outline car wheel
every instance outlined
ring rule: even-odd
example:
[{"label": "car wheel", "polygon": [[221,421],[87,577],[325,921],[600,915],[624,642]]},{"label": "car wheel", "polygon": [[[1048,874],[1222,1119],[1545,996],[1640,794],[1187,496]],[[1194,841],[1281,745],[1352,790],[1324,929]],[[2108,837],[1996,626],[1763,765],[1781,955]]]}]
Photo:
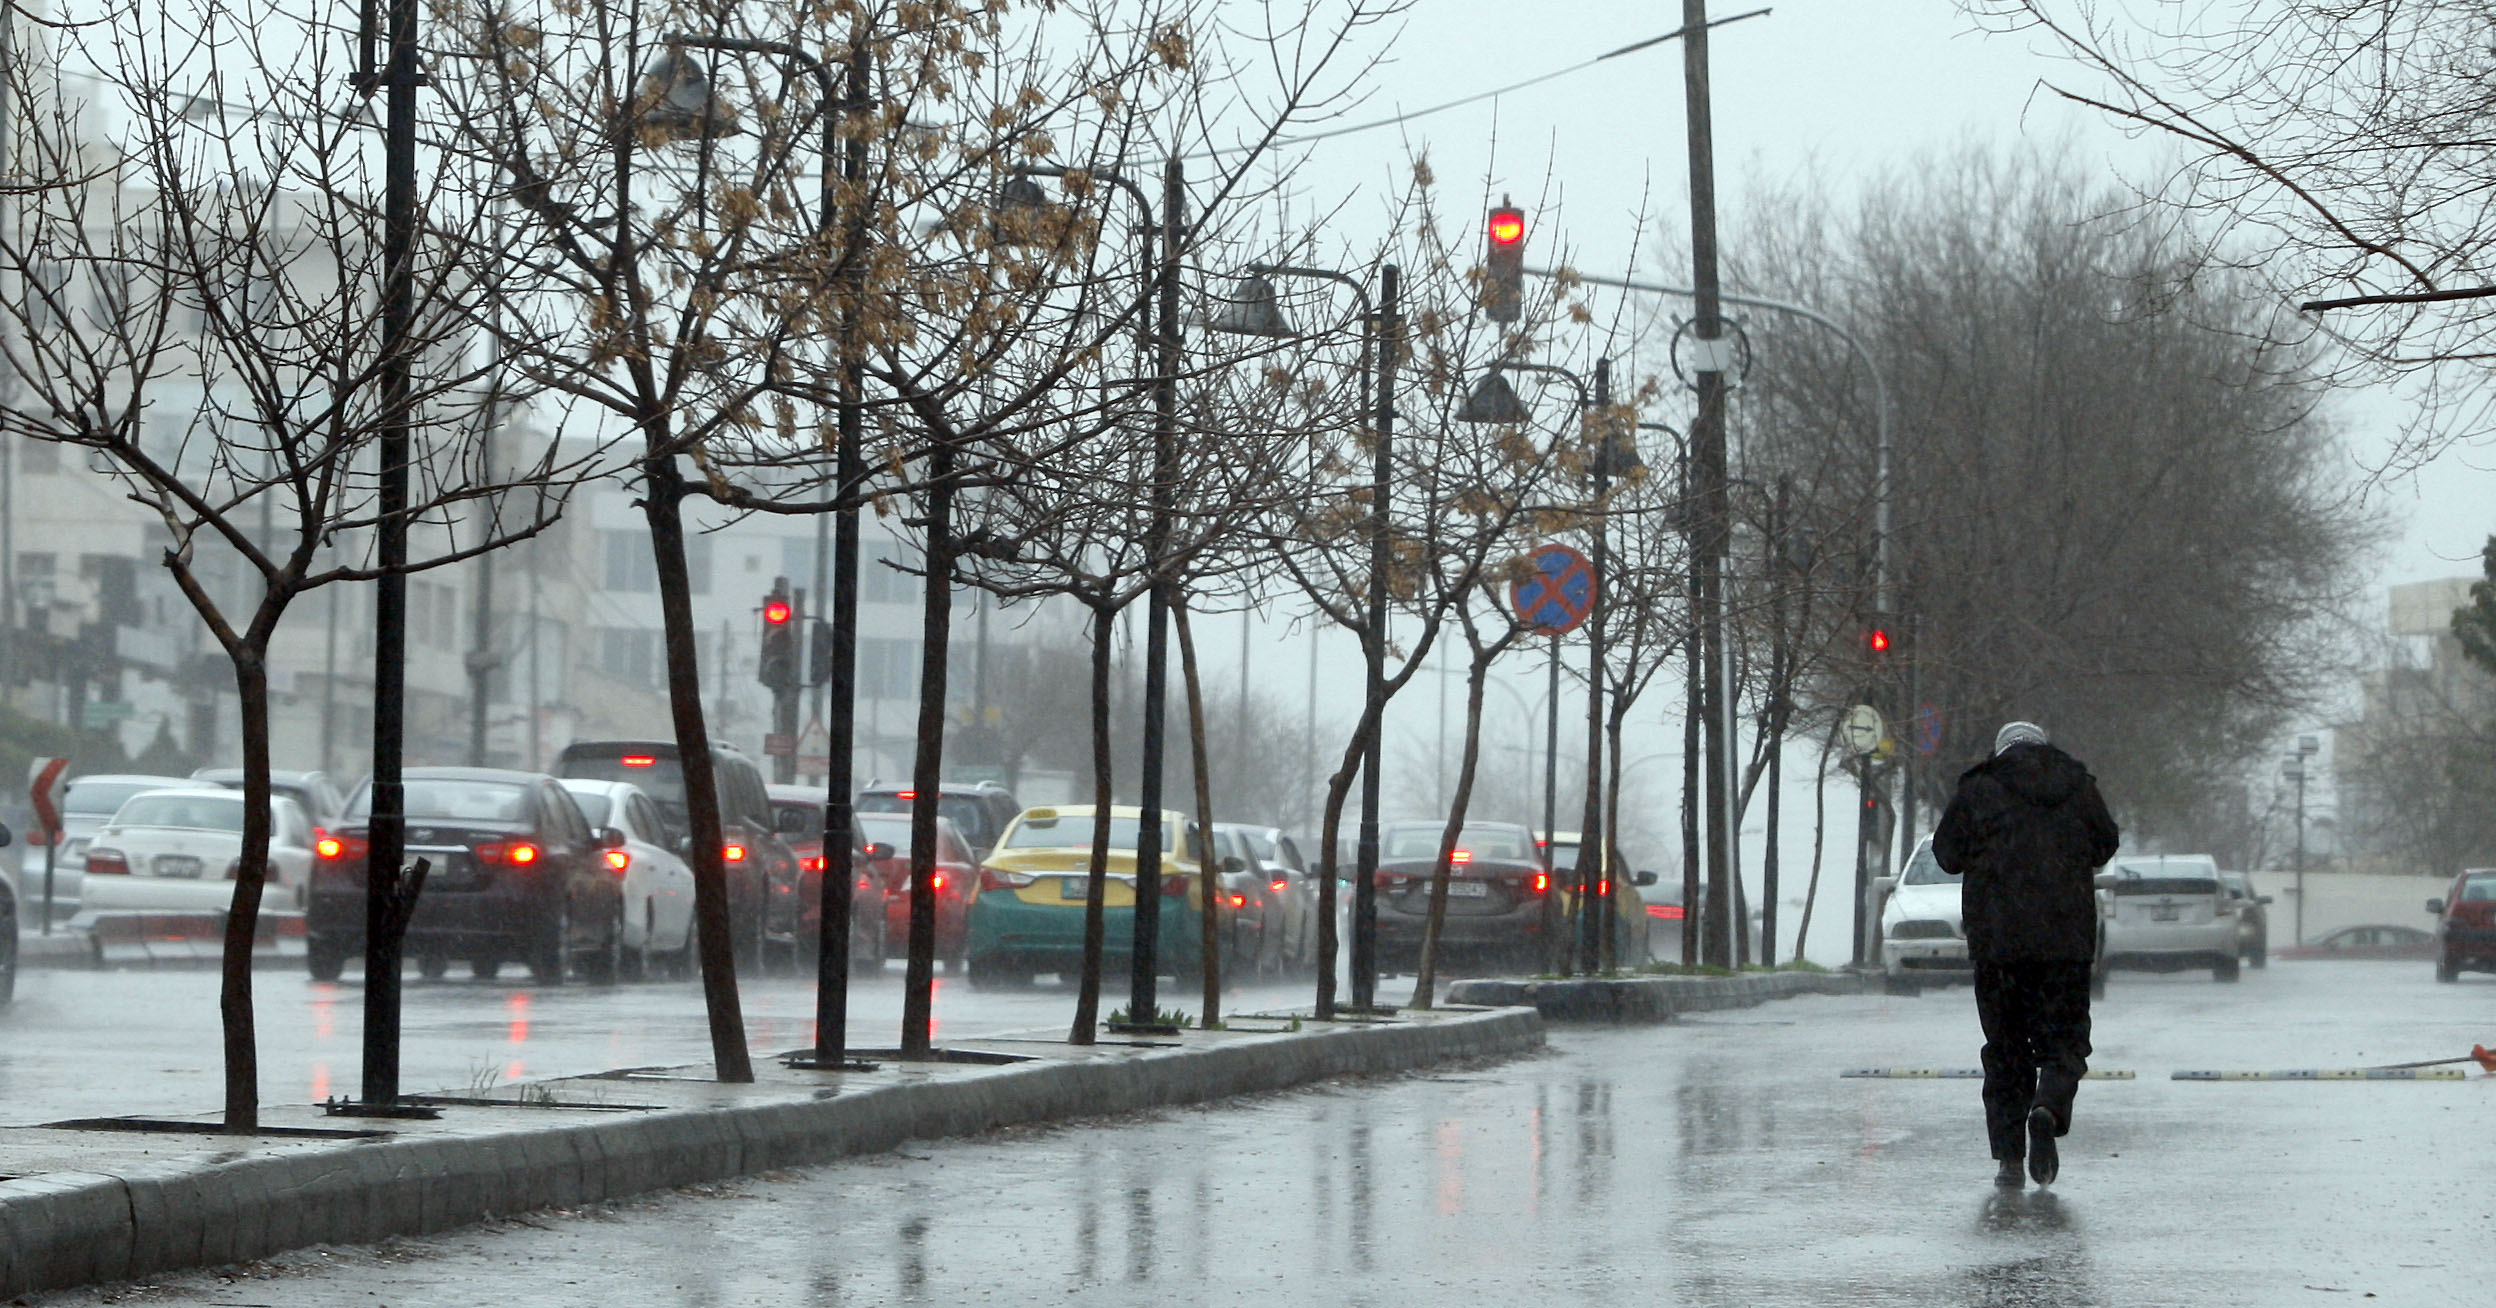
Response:
[{"label": "car wheel", "polygon": [[470,974],[478,980],[487,981],[495,979],[504,961],[500,956],[488,953],[476,955],[469,959]]},{"label": "car wheel", "polygon": [[2264,969],[2267,965],[2267,938],[2258,938],[2251,949],[2245,954],[2243,962],[2256,969]]},{"label": "car wheel", "polygon": [[610,916],[609,925],[600,944],[577,957],[576,962],[584,981],[597,985],[612,985],[621,977],[623,966],[623,940],[624,928],[623,909],[620,902]]},{"label": "car wheel", "polygon": [[2240,979],[2240,960],[2232,954],[2223,958],[2213,966],[2213,980],[2218,983],[2233,983]]},{"label": "car wheel", "polygon": [[9,1004],[13,999],[18,963],[18,928],[14,904],[0,904],[0,1005]]},{"label": "car wheel", "polygon": [[1031,988],[1034,982],[1035,970],[1026,966],[1018,966],[1002,959],[990,957],[974,957],[969,960],[969,981],[974,988],[989,990],[1023,990]]},{"label": "car wheel", "polygon": [[541,926],[538,938],[531,947],[527,962],[534,980],[542,986],[560,986],[568,981],[573,961],[568,905],[558,904],[549,921]]},{"label": "car wheel", "polygon": [[2439,957],[2435,970],[2435,980],[2440,983],[2452,983],[2457,981],[2459,972],[2458,960],[2449,955]]},{"label": "car wheel", "polygon": [[341,946],[314,938],[307,943],[307,971],[314,981],[333,982],[341,977],[348,952]]}]

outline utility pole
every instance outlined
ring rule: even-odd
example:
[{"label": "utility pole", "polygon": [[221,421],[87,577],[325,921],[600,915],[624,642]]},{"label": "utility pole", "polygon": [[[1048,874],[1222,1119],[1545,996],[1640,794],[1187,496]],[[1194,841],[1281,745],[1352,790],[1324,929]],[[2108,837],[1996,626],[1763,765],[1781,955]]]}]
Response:
[{"label": "utility pole", "polygon": [[2305,829],[2305,793],[2309,772],[2306,760],[2319,751],[2319,739],[2311,734],[2298,737],[2296,751],[2282,775],[2296,784],[2294,861],[2296,904],[2294,915],[2295,943],[2305,944],[2306,870]]},{"label": "utility pole", "polygon": [[1707,880],[1705,962],[1722,967],[1732,966],[1730,855],[1732,795],[1729,756],[1734,745],[1723,722],[1730,689],[1723,681],[1725,634],[1721,604],[1729,533],[1725,417],[1727,351],[1724,346],[1713,166],[1712,114],[1709,81],[1709,34],[1705,0],[1683,0],[1683,37],[1690,194],[1697,411],[1691,429],[1698,552],[1694,564],[1704,714],[1705,850]]},{"label": "utility pole", "polygon": [[1608,494],[1611,456],[1609,359],[1600,358],[1594,367],[1593,404],[1588,413],[1600,441],[1592,462],[1592,562],[1597,594],[1588,614],[1587,629],[1589,633],[1586,772],[1586,786],[1576,870],[1577,894],[1576,953],[1580,969],[1591,974],[1601,970],[1601,941],[1609,907],[1609,871],[1603,817],[1603,724],[1606,610],[1609,602],[1608,539],[1604,500]]}]

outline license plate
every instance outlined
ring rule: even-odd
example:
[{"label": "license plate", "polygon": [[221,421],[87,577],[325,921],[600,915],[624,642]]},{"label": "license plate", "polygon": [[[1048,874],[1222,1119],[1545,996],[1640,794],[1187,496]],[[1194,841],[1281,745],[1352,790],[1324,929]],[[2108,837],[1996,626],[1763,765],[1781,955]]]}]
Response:
[{"label": "license plate", "polygon": [[1486,883],[1461,880],[1451,880],[1448,889],[1449,896],[1460,898],[1478,898],[1489,897],[1489,888]]},{"label": "license plate", "polygon": [[193,856],[161,855],[154,858],[151,866],[155,876],[168,878],[199,879],[202,874],[202,860]]},{"label": "license plate", "polygon": [[2174,922],[2179,920],[2180,914],[2180,908],[2169,906],[2154,907],[2151,911],[2151,917],[2154,922]]},{"label": "license plate", "polygon": [[1070,901],[1085,901],[1088,889],[1088,876],[1070,876],[1061,878],[1060,891],[1062,899]]}]

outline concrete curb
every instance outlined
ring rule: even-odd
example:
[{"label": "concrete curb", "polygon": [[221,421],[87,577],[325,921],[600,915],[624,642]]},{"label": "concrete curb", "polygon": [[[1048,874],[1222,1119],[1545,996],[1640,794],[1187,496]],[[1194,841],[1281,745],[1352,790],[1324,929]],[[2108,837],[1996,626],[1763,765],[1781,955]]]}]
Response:
[{"label": "concrete curb", "polygon": [[1859,994],[1879,991],[1882,979],[1875,973],[1774,972],[1728,976],[1655,976],[1550,980],[1477,979],[1457,982],[1448,992],[1451,1003],[1491,1006],[1531,1006],[1550,1021],[1619,1023],[1662,1021],[1681,1013],[1742,1007],[1803,994]]},{"label": "concrete curb", "polygon": [[[1297,1033],[1192,1032],[1173,1045],[1104,1044],[1086,1049],[1045,1041],[971,1040],[958,1047],[1017,1053],[1032,1060],[1005,1065],[902,1064],[869,1074],[806,1073],[766,1065],[756,1086],[726,1086],[689,1075],[643,1079],[584,1078],[529,1086],[539,1099],[581,1096],[568,1106],[538,1107],[526,1096],[487,1108],[454,1108],[432,1123],[324,1118],[308,1106],[264,1113],[264,1126],[373,1127],[365,1138],[169,1136],[21,1128],[0,1135],[0,1298],[250,1259],[297,1247],[437,1232],[498,1215],[584,1203],[891,1149],[908,1140],[970,1134],[1014,1125],[1137,1111],[1297,1086],[1335,1076],[1392,1073],[1451,1059],[1515,1056],[1543,1045],[1543,1020],[1530,1009],[1443,1011],[1374,1024],[1310,1025]],[[631,1098],[674,1101],[639,1111],[602,1101],[622,1086]],[[41,1159],[76,1159],[76,1167],[38,1171]]]}]

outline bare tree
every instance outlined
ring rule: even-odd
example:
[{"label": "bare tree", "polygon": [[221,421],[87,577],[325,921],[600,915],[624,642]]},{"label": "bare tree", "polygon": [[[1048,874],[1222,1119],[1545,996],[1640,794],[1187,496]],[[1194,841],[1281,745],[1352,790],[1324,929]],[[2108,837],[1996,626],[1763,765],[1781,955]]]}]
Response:
[{"label": "bare tree", "polygon": [[[177,12],[147,5],[110,8],[94,22],[56,27],[47,59],[20,59],[10,70],[9,100],[39,112],[12,130],[13,213],[0,226],[0,366],[11,380],[0,432],[89,452],[165,532],[164,565],[228,661],[241,708],[245,824],[224,940],[222,994],[226,1129],[256,1131],[258,1102],[250,959],[270,843],[269,644],[293,601],[318,587],[382,577],[382,564],[364,553],[381,518],[376,444],[400,423],[415,430],[408,570],[451,564],[530,535],[552,520],[568,475],[552,445],[485,463],[473,434],[497,418],[494,390],[468,328],[505,289],[494,267],[465,257],[493,240],[475,218],[485,178],[448,162],[434,174],[432,202],[449,217],[416,252],[412,391],[402,408],[380,380],[392,347],[373,308],[381,261],[377,146],[347,95],[331,41],[309,41],[302,20],[212,0]],[[423,879],[420,868],[387,921],[366,922],[366,932],[395,942]],[[336,973],[347,943],[316,940],[312,968]]]}]

